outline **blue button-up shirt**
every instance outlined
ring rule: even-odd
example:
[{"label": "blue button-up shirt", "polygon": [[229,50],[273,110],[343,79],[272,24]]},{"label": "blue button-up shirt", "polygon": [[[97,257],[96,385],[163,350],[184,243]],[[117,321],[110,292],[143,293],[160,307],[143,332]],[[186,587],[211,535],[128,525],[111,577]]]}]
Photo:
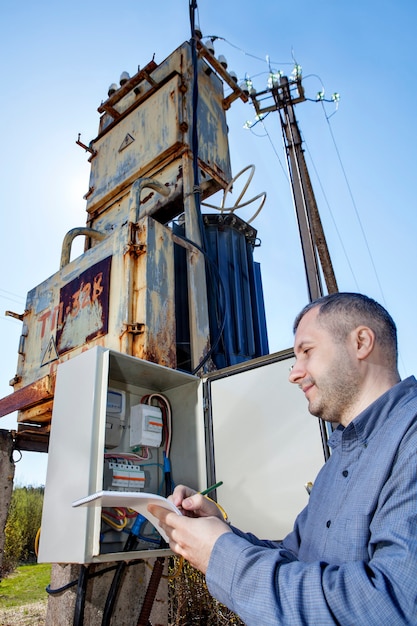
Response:
[{"label": "blue button-up shirt", "polygon": [[390,389],[344,428],[339,426],[328,440],[333,453],[317,477],[307,506],[297,518],[293,531],[281,542],[262,541],[235,528],[218,539],[212,552],[206,577],[209,590],[217,599],[239,615],[247,626],[265,626],[281,624],[288,626],[308,625],[377,626],[417,625],[417,381],[412,376]]}]

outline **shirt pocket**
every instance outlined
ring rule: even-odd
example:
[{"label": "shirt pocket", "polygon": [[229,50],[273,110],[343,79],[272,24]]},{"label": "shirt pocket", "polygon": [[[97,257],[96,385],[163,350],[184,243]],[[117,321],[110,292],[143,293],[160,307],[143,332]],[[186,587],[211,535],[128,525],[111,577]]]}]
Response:
[{"label": "shirt pocket", "polygon": [[339,562],[360,561],[368,562],[370,560],[369,553],[369,544],[371,535],[370,528],[372,517],[370,514],[352,514],[345,519],[344,523],[339,527],[344,530],[340,535],[338,532],[334,538],[337,545],[337,557]]}]

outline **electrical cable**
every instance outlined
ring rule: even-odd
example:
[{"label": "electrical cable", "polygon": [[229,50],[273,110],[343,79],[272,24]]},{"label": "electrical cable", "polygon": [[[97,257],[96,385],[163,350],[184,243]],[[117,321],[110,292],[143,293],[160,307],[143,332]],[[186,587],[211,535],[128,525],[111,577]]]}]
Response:
[{"label": "electrical cable", "polygon": [[84,612],[86,596],[86,592],[88,580],[88,567],[84,565],[81,565],[78,580],[74,611],[73,626],[83,626],[84,622]]},{"label": "electrical cable", "polygon": [[[245,50],[234,44],[225,38],[220,36],[214,35],[205,35],[205,39],[210,39],[213,43],[215,40],[219,40],[223,41],[235,49],[241,52],[245,55],[260,61],[265,62],[265,58],[259,57],[258,56],[245,51]],[[293,65],[293,63],[287,62],[279,62],[271,61],[275,65]]]},{"label": "electrical cable", "polygon": [[[220,311],[222,315],[221,322],[218,326],[218,334],[210,349],[191,373],[194,375],[202,368],[211,357],[220,341],[222,336],[226,320],[226,297],[224,285],[219,271],[216,265],[202,248],[197,244],[184,236],[176,234],[176,237],[191,245],[204,255],[207,263],[214,269],[217,279],[218,279],[216,284],[220,290],[220,297],[216,298],[217,302],[221,305],[223,305]],[[214,278],[213,283],[214,285]]]},{"label": "electrical cable", "polygon": [[[48,595],[58,595],[77,585],[78,583],[78,579],[76,579],[58,588],[52,589],[48,584],[45,590]],[[103,575],[116,569],[117,569],[117,565],[113,565],[98,571],[92,573],[88,573],[88,578],[89,580]],[[127,562],[128,566],[140,564],[144,563],[143,559],[138,559]]]},{"label": "electrical cable", "polygon": [[[107,595],[103,613],[101,626],[109,626],[113,613],[118,594],[126,569],[127,564],[126,561],[120,561],[117,566],[114,576]],[[156,543],[160,547],[165,547],[163,539],[155,540],[151,538],[147,538],[140,534],[143,525],[146,520],[142,515],[138,514],[130,531],[122,552],[129,552],[135,550],[139,539],[152,543]],[[146,402],[149,398],[149,403],[155,396],[159,400],[164,402],[169,409],[169,413],[172,414],[168,400],[161,394],[151,394],[143,397],[141,401]],[[169,439],[170,442],[170,434]]]},{"label": "electrical cable", "polygon": [[[196,0],[190,0],[190,6],[191,46],[191,55],[193,71],[192,110],[192,125],[191,140],[193,171],[193,184],[195,208],[199,226],[201,245],[193,244],[198,249],[206,256],[207,247],[206,236],[200,204],[199,170],[198,159],[199,150],[197,117],[198,109],[199,92],[198,81],[198,70],[197,37],[195,27],[195,12],[197,9],[197,4]],[[206,265],[208,279],[206,285],[209,292],[209,285],[212,292],[213,299],[217,299],[218,293],[214,288],[214,280],[211,274],[212,265]],[[211,347],[207,354],[203,357],[192,373],[197,373],[207,362],[215,350]],[[223,322],[222,330],[217,340],[218,346],[224,326]],[[209,293],[207,293],[209,300],[211,299]]]},{"label": "electrical cable", "polygon": [[170,461],[170,451],[172,436],[172,410],[168,399],[163,394],[157,393],[152,393],[142,397],[141,402],[152,406],[152,400],[156,400],[161,410],[163,427],[164,440],[163,461],[163,470],[165,489],[165,498],[172,494],[171,466]]},{"label": "electrical cable", "polygon": [[[251,218],[245,221],[249,224],[256,218],[264,206],[267,195],[266,192],[261,192],[251,199],[244,202],[240,202],[246,193],[255,173],[255,165],[252,164],[245,167],[234,176],[223,190],[223,198],[220,206],[213,205],[203,201],[201,205],[216,209],[222,213],[226,213],[230,214],[235,212],[235,211],[251,204],[257,199],[262,198],[259,206]],[[247,180],[244,185],[242,190],[232,207],[225,207],[226,198],[228,193],[230,192],[238,178],[248,170],[251,170]]]},{"label": "electrical cable", "polygon": [[196,42],[197,38],[195,30],[195,12],[197,9],[197,4],[196,0],[190,0],[190,15],[191,37],[191,55],[193,74],[192,103],[192,123],[191,136],[192,158],[193,180],[193,186],[195,207],[198,221],[201,241],[201,246],[205,251],[207,248],[206,243],[205,232],[201,213],[200,204],[199,170],[198,159],[199,151],[198,128],[198,104],[199,98],[198,75],[198,58]]},{"label": "electrical cable", "polygon": [[41,527],[40,527],[37,532],[35,537],[34,544],[34,550],[36,557],[38,557],[39,545],[41,531]]},{"label": "electrical cable", "polygon": [[[102,626],[109,626],[112,616],[118,593],[127,565],[126,561],[120,561],[117,565],[106,599],[105,605],[103,610],[102,623],[101,621]],[[135,530],[140,530],[136,528],[136,522],[139,516],[138,515],[129,534],[123,549],[123,552],[128,552],[134,550],[138,542]]]},{"label": "electrical cable", "polygon": [[341,157],[331,126],[329,118],[324,111],[326,121],[327,121],[329,132],[332,139],[333,143],[345,181],[347,188],[359,225],[371,263],[377,283],[379,287],[384,304],[386,304],[384,293],[379,277],[365,232],[353,194]]}]

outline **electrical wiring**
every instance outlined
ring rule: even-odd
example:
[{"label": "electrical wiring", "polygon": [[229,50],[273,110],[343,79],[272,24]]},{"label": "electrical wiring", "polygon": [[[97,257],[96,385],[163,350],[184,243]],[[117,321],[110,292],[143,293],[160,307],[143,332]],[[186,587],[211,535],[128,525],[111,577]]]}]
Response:
[{"label": "electrical wiring", "polygon": [[[58,588],[51,588],[49,583],[45,589],[47,594],[52,596],[61,594],[68,590],[77,585],[79,579],[76,579]],[[118,565],[112,565],[110,566],[99,570],[92,573],[88,572],[88,579],[96,578],[108,573],[117,569]],[[137,560],[128,561],[126,566],[131,566],[144,563],[144,559],[135,559]]]},{"label": "electrical wiring", "polygon": [[108,452],[104,454],[104,459],[110,459],[110,458],[118,460],[133,461],[139,461],[146,460],[152,457],[148,447],[144,446],[145,447],[140,448],[146,452],[145,456],[135,453],[131,453],[121,452],[123,453],[116,452],[110,453]]},{"label": "electrical wiring", "polygon": [[383,302],[386,303],[384,293],[374,261],[373,257],[359,213],[355,199],[341,157],[329,119],[324,112],[330,134],[336,153],[339,163],[351,201],[363,238],[378,286],[380,290]]},{"label": "electrical wiring", "polygon": [[223,507],[217,502],[206,495],[204,497],[208,499],[211,502],[213,502],[221,513],[223,517],[224,521],[228,522],[228,515]]},{"label": "electrical wiring", "polygon": [[[220,206],[213,205],[203,202],[201,205],[216,209],[222,213],[234,213],[235,211],[251,204],[257,199],[261,198],[260,205],[252,217],[245,221],[249,224],[256,218],[262,209],[265,203],[267,195],[266,192],[262,192],[246,202],[241,202],[253,178],[255,171],[255,165],[248,165],[237,173],[230,181],[225,188],[223,194],[223,198]],[[244,185],[242,190],[232,207],[225,207],[225,204],[227,195],[231,190],[237,179],[248,170],[251,170],[247,180]]]},{"label": "electrical wiring", "polygon": [[[117,566],[112,582],[107,595],[102,619],[102,626],[109,626],[113,612],[119,588],[127,565],[127,561],[120,561]],[[129,552],[135,550],[137,543],[137,531],[139,516],[138,514],[131,530],[130,531],[126,542],[123,549],[124,552]]]},{"label": "electrical wiring", "polygon": [[172,410],[168,399],[162,394],[157,393],[153,393],[143,397],[141,402],[152,406],[152,400],[156,400],[162,412],[163,422],[163,428],[165,437],[164,446],[164,450],[167,457],[169,457],[171,444],[172,434]]},{"label": "electrical wiring", "polygon": [[196,243],[184,236],[176,234],[176,237],[191,245],[197,249],[205,258],[207,267],[211,267],[216,275],[217,281],[215,284],[210,272],[209,275],[212,279],[212,281],[220,291],[219,297],[216,299],[219,303],[220,307],[221,320],[218,326],[218,332],[217,336],[212,344],[210,349],[204,357],[200,361],[191,373],[194,375],[204,366],[211,357],[215,350],[221,339],[226,321],[226,308],[225,304],[226,300],[224,284],[217,266],[213,262],[205,251]]},{"label": "electrical wiring", "polygon": [[[205,39],[210,39],[214,44],[214,41],[219,40],[223,41],[235,49],[243,53],[244,55],[260,61],[265,63],[265,58],[263,58],[245,51],[245,50],[234,44],[227,39],[223,37],[215,35],[205,35]],[[271,61],[272,64],[281,66],[288,65],[292,66],[294,64],[289,62],[277,62]]]},{"label": "electrical wiring", "polygon": [[[127,524],[127,520],[125,514],[121,510],[117,509],[104,509],[103,507],[101,514],[101,519],[109,526],[113,529],[119,532],[125,528]],[[119,513],[116,512],[119,511]]]},{"label": "electrical wiring", "polygon": [[41,528],[39,528],[36,534],[34,542],[34,550],[36,557],[38,556],[39,546],[40,536],[41,532]]},{"label": "electrical wiring", "polygon": [[142,522],[139,526],[136,537],[140,540],[160,546],[161,542],[161,539],[159,533],[155,530],[153,526],[152,525],[153,532],[151,533],[155,536],[153,537],[150,535],[144,535],[143,532],[143,528],[147,525],[148,521],[144,518],[143,518]]},{"label": "electrical wiring", "polygon": [[122,508],[103,508],[101,514],[101,519],[108,525],[115,530],[119,532],[125,529],[130,520],[136,518],[137,514],[134,510],[127,508],[120,507]]},{"label": "electrical wiring", "polygon": [[81,564],[80,569],[76,595],[74,613],[73,626],[83,626],[84,622],[84,612],[86,597],[86,593],[88,581],[88,573],[89,569],[88,566],[82,565]]}]

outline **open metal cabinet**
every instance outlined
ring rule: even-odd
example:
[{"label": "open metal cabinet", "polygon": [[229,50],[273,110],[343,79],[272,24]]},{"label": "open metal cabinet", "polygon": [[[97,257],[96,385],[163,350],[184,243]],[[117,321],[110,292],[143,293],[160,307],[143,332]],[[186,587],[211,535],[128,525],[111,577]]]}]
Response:
[{"label": "open metal cabinet", "polygon": [[[288,372],[293,359],[291,351],[280,352],[219,371],[201,378],[164,367],[102,347],[95,347],[59,365],[57,373],[38,561],[43,562],[88,563],[151,557],[168,553],[155,539],[139,541],[138,548],[127,555],[123,550],[123,532],[103,533],[102,509],[97,506],[73,508],[72,502],[108,487],[108,456],[130,452],[131,413],[145,395],[155,393],[164,394],[172,409],[172,440],[170,456],[173,482],[187,484],[199,491],[220,479],[224,483],[216,495],[234,525],[263,537],[278,539],[291,529],[295,516],[308,501],[304,484],[313,480],[324,460],[322,440],[317,419],[308,414],[304,397],[296,387],[288,383]],[[144,490],[155,493],[159,488],[163,461],[161,448],[155,447],[148,461],[143,463],[145,479]],[[115,438],[111,431],[116,425],[120,434]],[[117,480],[109,489],[118,490]]]}]

